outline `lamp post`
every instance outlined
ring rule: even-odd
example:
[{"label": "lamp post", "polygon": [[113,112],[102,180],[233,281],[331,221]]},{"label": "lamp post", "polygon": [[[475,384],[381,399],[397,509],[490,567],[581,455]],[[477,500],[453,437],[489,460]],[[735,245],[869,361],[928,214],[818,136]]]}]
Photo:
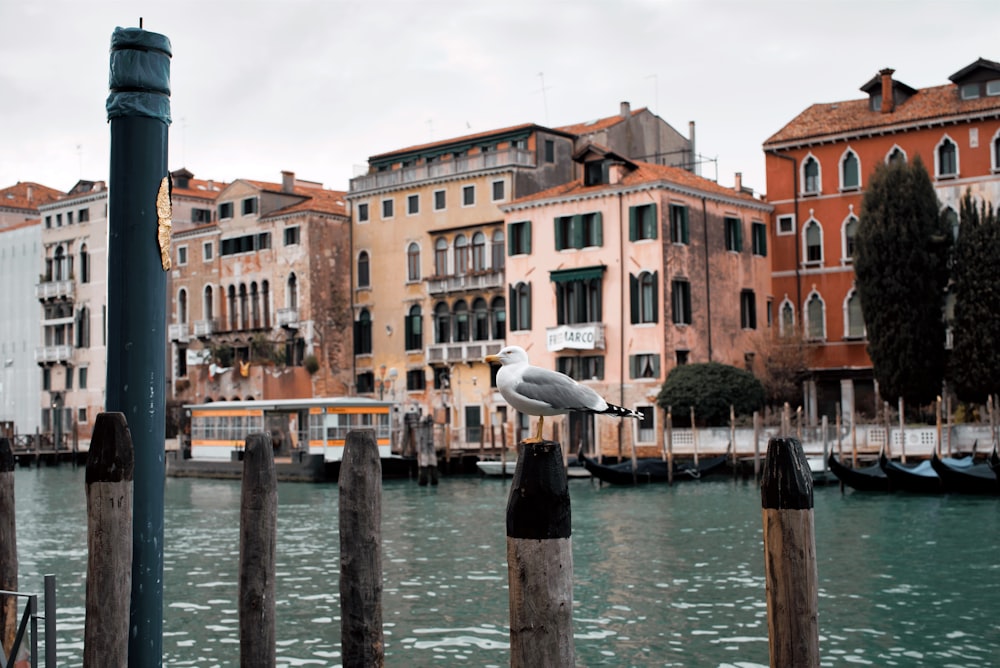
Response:
[{"label": "lamp post", "polygon": [[382,364],[379,368],[379,374],[377,377],[376,381],[379,393],[379,397],[380,401],[384,399],[385,390],[389,390],[391,397],[392,386],[394,381],[398,376],[398,371],[394,368],[387,369],[386,365]]}]

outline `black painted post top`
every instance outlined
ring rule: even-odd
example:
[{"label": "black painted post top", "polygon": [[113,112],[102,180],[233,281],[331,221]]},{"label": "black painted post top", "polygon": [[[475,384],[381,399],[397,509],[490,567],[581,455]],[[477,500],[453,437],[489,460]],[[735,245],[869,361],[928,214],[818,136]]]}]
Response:
[{"label": "black painted post top", "polygon": [[170,124],[170,59],[172,55],[170,41],[166,36],[136,28],[118,28],[112,34],[109,83],[110,92],[106,104],[109,121],[116,117],[135,116],[150,117]]},{"label": "black painted post top", "polygon": [[101,412],[96,418],[86,464],[86,483],[107,482],[129,482],[133,480],[134,470],[134,448],[124,412]]},{"label": "black painted post top", "polygon": [[762,509],[812,509],[814,505],[812,473],[800,442],[794,438],[771,438],[768,444],[766,459],[761,482]]},{"label": "black painted post top", "polygon": [[9,440],[7,437],[0,437],[0,472],[10,472],[15,470],[15,460]]},{"label": "black painted post top", "polygon": [[560,444],[552,441],[522,444],[511,487],[506,516],[507,536],[511,538],[532,539],[544,539],[567,538],[571,537],[571,512],[567,478]]}]

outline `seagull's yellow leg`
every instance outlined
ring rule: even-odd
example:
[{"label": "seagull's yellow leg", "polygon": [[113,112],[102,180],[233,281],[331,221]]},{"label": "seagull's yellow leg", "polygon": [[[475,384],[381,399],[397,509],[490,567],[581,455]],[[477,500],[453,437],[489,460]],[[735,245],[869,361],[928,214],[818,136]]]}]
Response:
[{"label": "seagull's yellow leg", "polygon": [[542,432],[543,428],[544,418],[543,416],[539,416],[538,423],[535,436],[527,438],[522,442],[527,443],[539,443],[543,442]]}]

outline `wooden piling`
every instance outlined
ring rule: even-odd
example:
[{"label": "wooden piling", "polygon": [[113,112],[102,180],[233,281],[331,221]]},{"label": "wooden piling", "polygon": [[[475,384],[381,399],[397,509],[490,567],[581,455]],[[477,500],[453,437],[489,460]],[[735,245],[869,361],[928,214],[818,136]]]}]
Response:
[{"label": "wooden piling", "polygon": [[[18,563],[16,539],[15,496],[15,482],[14,478],[15,462],[9,439],[5,437],[0,437],[0,590],[11,591],[18,591]],[[18,621],[16,596],[2,596],[0,600],[0,639],[5,655],[9,655],[15,639]]]},{"label": "wooden piling", "polygon": [[384,666],[384,644],[382,622],[381,510],[382,496],[381,466],[376,442],[372,431],[352,431],[348,433],[339,479],[340,581],[342,665],[346,668],[376,668]]},{"label": "wooden piling", "polygon": [[559,444],[551,440],[538,443],[522,443],[508,501],[506,519],[510,614],[511,668],[533,668],[540,666],[558,668],[575,666],[572,626],[572,583],[573,577],[570,499],[565,471],[561,464]]},{"label": "wooden piling", "polygon": [[673,451],[672,432],[673,428],[672,423],[672,407],[668,405],[666,417],[666,436],[665,440],[666,456],[666,460],[668,464],[668,484],[673,484]]},{"label": "wooden piling", "polygon": [[753,416],[753,440],[754,444],[753,459],[753,465],[754,479],[757,480],[760,475],[760,439],[761,419],[759,411],[754,411]]},{"label": "wooden piling", "polygon": [[813,509],[813,483],[808,463],[799,440],[790,438],[776,438],[769,441],[761,489],[770,657],[770,667],[777,668],[792,666],[819,666],[818,586]]},{"label": "wooden piling", "polygon": [[899,397],[898,402],[898,418],[900,442],[900,460],[903,464],[907,463],[906,452],[905,421],[904,408],[904,401],[902,397]]},{"label": "wooden piling", "polygon": [[133,500],[134,448],[125,415],[120,412],[101,412],[96,419],[86,465],[86,493],[88,520],[88,564],[87,569],[85,630],[83,664],[85,668],[125,668],[128,664],[128,653],[133,557]]},{"label": "wooden piling", "polygon": [[263,668],[275,665],[276,657],[275,575],[277,532],[277,482],[272,441],[268,432],[250,434],[245,441],[241,494],[239,584],[240,661],[241,668]]}]

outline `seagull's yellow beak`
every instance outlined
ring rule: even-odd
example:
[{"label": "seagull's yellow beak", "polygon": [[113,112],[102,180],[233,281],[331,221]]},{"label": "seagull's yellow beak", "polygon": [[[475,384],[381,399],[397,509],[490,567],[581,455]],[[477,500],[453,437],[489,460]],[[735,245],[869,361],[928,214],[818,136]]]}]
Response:
[{"label": "seagull's yellow beak", "polygon": [[489,355],[484,358],[484,362],[491,364],[500,364],[501,362],[497,355]]}]

